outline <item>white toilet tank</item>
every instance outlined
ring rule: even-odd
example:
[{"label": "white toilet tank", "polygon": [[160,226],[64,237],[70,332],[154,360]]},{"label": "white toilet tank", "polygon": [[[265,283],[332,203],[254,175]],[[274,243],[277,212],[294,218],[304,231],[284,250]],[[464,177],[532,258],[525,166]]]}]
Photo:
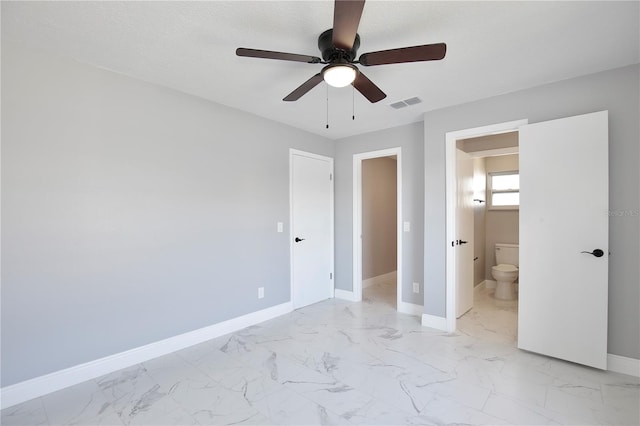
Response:
[{"label": "white toilet tank", "polygon": [[495,246],[496,264],[507,264],[517,266],[519,266],[519,245],[515,244],[497,243]]}]

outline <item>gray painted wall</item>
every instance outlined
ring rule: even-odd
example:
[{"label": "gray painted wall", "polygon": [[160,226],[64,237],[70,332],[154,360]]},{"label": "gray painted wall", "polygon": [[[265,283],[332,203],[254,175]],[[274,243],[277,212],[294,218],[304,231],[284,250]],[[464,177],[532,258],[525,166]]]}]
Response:
[{"label": "gray painted wall", "polygon": [[[289,233],[276,233],[276,223],[281,220],[289,230],[289,147],[332,156],[335,142],[187,95],[91,67],[2,43],[2,387],[289,301]],[[257,300],[258,286],[265,286],[265,299]]]},{"label": "gray painted wall", "polygon": [[390,157],[368,159],[362,162],[362,276],[363,280],[396,271],[397,267],[397,161]]},{"label": "gray painted wall", "polygon": [[[352,270],[353,178],[353,154],[397,147],[402,147],[403,207],[403,218],[398,219],[402,221],[410,221],[412,231],[403,233],[403,264],[402,301],[422,305],[423,249],[423,209],[424,171],[423,167],[424,151],[424,136],[422,122],[338,140],[335,147],[335,164],[336,182],[335,186],[336,264],[336,288],[352,291]],[[412,282],[420,282],[420,294],[412,293]]]},{"label": "gray painted wall", "polygon": [[441,317],[445,316],[445,256],[446,252],[445,213],[445,136],[447,132],[526,118],[532,123],[609,109],[610,169],[610,228],[609,245],[611,253],[609,279],[609,338],[608,349],[610,353],[638,359],[640,355],[640,277],[638,262],[640,256],[640,220],[638,213],[640,206],[640,188],[639,161],[640,132],[638,122],[640,114],[640,65],[635,65],[618,69],[559,82],[431,112],[425,113],[425,255],[424,259],[425,281],[425,313]]}]

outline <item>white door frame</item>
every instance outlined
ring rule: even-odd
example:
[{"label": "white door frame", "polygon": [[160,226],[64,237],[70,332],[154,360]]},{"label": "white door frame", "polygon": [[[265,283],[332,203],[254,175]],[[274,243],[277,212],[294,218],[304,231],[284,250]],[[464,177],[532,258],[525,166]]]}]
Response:
[{"label": "white door frame", "polygon": [[397,258],[396,264],[397,276],[396,280],[397,292],[397,310],[401,311],[402,299],[402,215],[402,151],[401,147],[385,149],[357,154],[353,155],[353,281],[352,285],[353,293],[353,301],[362,301],[362,161],[369,159],[393,156],[395,155],[397,160]]},{"label": "white door frame", "polygon": [[456,331],[456,298],[457,292],[456,255],[455,246],[450,245],[456,238],[456,199],[457,193],[456,188],[457,178],[456,155],[456,140],[485,136],[519,130],[520,126],[528,124],[528,119],[523,119],[451,132],[446,133],[445,141],[446,183],[446,244],[447,248],[446,259],[446,331],[451,332]]},{"label": "white door frame", "polygon": [[334,158],[290,148],[289,151],[289,241],[290,263],[290,300],[293,307],[294,300],[294,291],[293,268],[294,270],[293,247],[294,244],[293,237],[293,156],[296,155],[317,159],[329,162],[330,166],[331,179],[330,192],[330,203],[329,208],[331,213],[330,218],[330,249],[331,253],[330,258],[330,266],[331,272],[329,283],[330,288],[329,293],[332,299],[335,295],[335,240],[334,242],[335,226],[334,193]]}]

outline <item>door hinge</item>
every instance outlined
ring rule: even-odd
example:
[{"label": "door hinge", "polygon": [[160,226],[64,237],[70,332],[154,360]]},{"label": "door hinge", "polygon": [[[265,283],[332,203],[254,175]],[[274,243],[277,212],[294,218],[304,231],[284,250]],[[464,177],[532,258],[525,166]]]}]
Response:
[{"label": "door hinge", "polygon": [[330,273],[330,279],[333,279],[333,275],[334,274]]},{"label": "door hinge", "polygon": [[330,172],[330,178],[329,176],[331,182],[332,178],[332,175]]}]

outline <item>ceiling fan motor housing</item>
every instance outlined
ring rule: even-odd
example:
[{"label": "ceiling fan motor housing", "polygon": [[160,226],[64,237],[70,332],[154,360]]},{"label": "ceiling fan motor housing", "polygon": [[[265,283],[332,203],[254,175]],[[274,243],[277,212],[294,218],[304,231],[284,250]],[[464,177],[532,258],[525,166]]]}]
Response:
[{"label": "ceiling fan motor housing", "polygon": [[356,34],[353,46],[350,50],[337,49],[333,44],[332,37],[333,39],[333,29],[330,29],[323,32],[318,39],[318,48],[322,53],[322,57],[325,62],[332,63],[336,62],[340,63],[343,62],[351,63],[355,61],[357,55],[357,51],[360,45],[360,38],[358,34]]}]

